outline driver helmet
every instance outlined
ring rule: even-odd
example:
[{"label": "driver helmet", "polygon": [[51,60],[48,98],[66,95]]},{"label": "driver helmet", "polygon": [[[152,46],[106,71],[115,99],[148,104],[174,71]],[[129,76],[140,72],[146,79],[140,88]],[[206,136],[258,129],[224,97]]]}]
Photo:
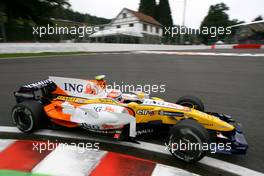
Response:
[{"label": "driver helmet", "polygon": [[124,101],[123,97],[122,96],[122,92],[119,90],[111,90],[107,95],[107,97],[112,98],[119,102],[123,103]]}]

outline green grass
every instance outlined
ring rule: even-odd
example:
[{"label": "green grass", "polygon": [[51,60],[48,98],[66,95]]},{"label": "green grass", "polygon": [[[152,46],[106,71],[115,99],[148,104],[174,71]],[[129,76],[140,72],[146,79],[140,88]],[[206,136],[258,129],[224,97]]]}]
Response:
[{"label": "green grass", "polygon": [[0,58],[12,58],[27,57],[42,56],[53,56],[68,55],[72,55],[85,54],[89,54],[89,52],[43,52],[41,53],[14,53],[0,54]]},{"label": "green grass", "polygon": [[6,170],[0,170],[0,175],[3,176],[47,176],[49,175],[41,174],[36,174],[25,172],[20,171]]}]

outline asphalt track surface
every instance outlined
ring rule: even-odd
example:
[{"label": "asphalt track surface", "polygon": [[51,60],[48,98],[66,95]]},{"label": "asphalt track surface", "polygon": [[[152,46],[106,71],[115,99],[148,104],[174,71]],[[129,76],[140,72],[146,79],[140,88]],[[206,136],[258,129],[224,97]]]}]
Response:
[{"label": "asphalt track surface", "polygon": [[[201,98],[206,106],[206,110],[220,112],[232,115],[235,119],[243,124],[246,137],[250,147],[247,156],[241,156],[211,155],[214,157],[249,168],[262,172],[264,172],[264,139],[263,135],[264,131],[264,110],[263,106],[264,94],[264,57],[195,56],[161,55],[156,54],[97,54],[99,55],[72,56],[20,59],[16,59],[0,60],[0,125],[8,126],[12,125],[10,118],[10,112],[12,107],[15,103],[12,93],[22,84],[34,82],[46,78],[51,75],[87,79],[99,74],[106,74],[109,84],[114,81],[118,84],[126,83],[135,85],[139,84],[166,85],[166,93],[154,93],[153,96],[158,96],[172,102],[176,101],[179,96],[190,94],[195,95]],[[233,50],[235,53],[248,52],[247,50]],[[208,50],[208,52],[226,52],[223,50]],[[263,50],[257,50],[256,52],[263,52]]]}]

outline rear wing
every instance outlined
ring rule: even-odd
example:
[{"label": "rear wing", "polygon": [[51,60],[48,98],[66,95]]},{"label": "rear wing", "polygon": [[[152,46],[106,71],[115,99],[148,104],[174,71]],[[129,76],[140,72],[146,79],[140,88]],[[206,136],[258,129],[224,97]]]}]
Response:
[{"label": "rear wing", "polygon": [[39,81],[35,83],[28,84],[21,86],[21,89],[26,90],[34,90],[36,91],[49,85],[53,83],[50,79],[46,79],[46,80]]},{"label": "rear wing", "polygon": [[19,88],[18,91],[15,91],[14,94],[17,103],[30,99],[33,100],[37,100],[41,97],[45,97],[47,98],[51,96],[50,92],[54,91],[57,87],[56,84],[49,79],[45,79],[34,83],[24,85]]}]

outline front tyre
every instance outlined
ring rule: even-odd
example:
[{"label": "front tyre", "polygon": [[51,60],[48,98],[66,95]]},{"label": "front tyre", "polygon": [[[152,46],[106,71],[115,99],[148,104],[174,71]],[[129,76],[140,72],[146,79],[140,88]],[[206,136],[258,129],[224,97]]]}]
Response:
[{"label": "front tyre", "polygon": [[42,105],[38,102],[33,100],[28,100],[30,101],[25,101],[14,106],[12,110],[11,116],[14,123],[17,127],[17,128],[23,132],[28,133],[30,133],[40,128],[43,124],[43,113],[43,109]]},{"label": "front tyre", "polygon": [[209,136],[207,130],[200,124],[194,120],[190,119],[184,119],[172,127],[169,134],[169,139],[168,143],[169,149],[173,156],[182,161],[189,163],[195,162],[200,160],[205,156],[207,151],[205,150],[204,149],[204,145],[208,145],[209,143]]},{"label": "front tyre", "polygon": [[191,95],[188,95],[180,97],[176,103],[177,104],[188,107],[193,108],[200,111],[204,112],[204,105],[202,101],[197,97]]}]

